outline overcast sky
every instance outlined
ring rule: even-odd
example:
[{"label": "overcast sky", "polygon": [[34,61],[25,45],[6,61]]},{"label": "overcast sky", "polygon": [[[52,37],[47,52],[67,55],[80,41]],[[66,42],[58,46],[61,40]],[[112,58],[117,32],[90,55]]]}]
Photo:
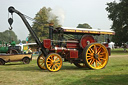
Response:
[{"label": "overcast sky", "polygon": [[[0,32],[2,32],[8,29],[9,27],[8,21],[8,17],[11,15],[8,16],[8,8],[9,6],[13,6],[18,10],[24,14],[25,14],[33,18],[34,18],[36,13],[43,7],[50,7],[53,9],[53,13],[54,13],[60,18],[58,18],[63,27],[75,27],[79,24],[87,23],[94,29],[102,29],[109,30],[112,24],[112,23],[107,17],[108,12],[104,9],[108,6],[105,3],[115,1],[113,0],[0,0]],[[17,14],[14,14],[13,17],[14,17],[13,30],[16,34],[18,37],[18,39],[25,40],[29,33],[27,29],[20,18]],[[30,23],[32,22],[30,21],[29,21]],[[119,0],[114,0],[117,1]]]}]

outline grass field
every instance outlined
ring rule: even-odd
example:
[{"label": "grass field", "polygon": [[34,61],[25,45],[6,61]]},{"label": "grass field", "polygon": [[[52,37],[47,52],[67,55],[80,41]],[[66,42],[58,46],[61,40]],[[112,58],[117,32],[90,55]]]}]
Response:
[{"label": "grass field", "polygon": [[113,56],[114,55],[128,55],[128,48],[126,53],[125,51],[124,53],[123,48],[118,48],[120,49],[112,49],[111,51]]},{"label": "grass field", "polygon": [[20,62],[7,63],[6,65],[2,66],[0,66],[0,85],[128,85],[128,56],[126,56],[127,54],[128,53],[122,54],[125,55],[125,56],[124,56],[116,57],[117,54],[118,55],[122,55],[121,53],[117,51],[114,54],[112,50],[112,56],[115,56],[115,57],[111,57],[110,56],[108,64],[105,69],[97,70],[90,70],[86,68],[82,69],[75,67],[74,65],[67,62],[64,62],[61,70],[57,72],[50,72],[46,70],[40,70],[37,65],[36,62],[36,60],[34,60],[29,64],[25,65]]}]

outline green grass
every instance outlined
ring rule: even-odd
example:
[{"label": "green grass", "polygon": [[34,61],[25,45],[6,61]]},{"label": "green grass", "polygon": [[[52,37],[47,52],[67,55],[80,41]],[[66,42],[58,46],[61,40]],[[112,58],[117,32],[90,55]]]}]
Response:
[{"label": "green grass", "polygon": [[117,49],[112,49],[111,51],[113,56],[114,55],[128,55],[128,50],[127,48],[127,52],[124,52],[123,48],[119,48]]},{"label": "green grass", "polygon": [[0,85],[104,85],[128,85],[128,61],[127,63],[128,57],[117,57],[119,58],[114,57],[110,57],[109,62],[106,68],[105,69],[97,70],[90,70],[86,68],[82,69],[80,69],[74,66],[74,65],[67,62],[64,62],[61,70],[57,72],[50,72],[46,70],[40,70],[36,64],[36,60],[33,60],[30,64],[26,65],[25,65],[20,62],[10,63],[5,64],[7,65],[1,66],[0,67]]},{"label": "green grass", "polygon": [[[97,70],[90,70],[86,68],[82,69],[75,67],[74,65],[64,61],[63,66],[60,71],[56,72],[50,72],[47,70],[43,70],[39,69],[36,63],[36,60],[31,61],[30,64],[22,64],[22,62],[5,63],[7,64],[6,65],[0,66],[0,85],[128,85],[128,58],[125,52],[125,57],[111,57],[110,56],[109,61],[105,69]],[[123,54],[121,50],[122,49],[120,49],[116,50],[112,51],[112,56],[113,55],[119,55]],[[115,54],[113,54],[114,51],[115,51]]]}]

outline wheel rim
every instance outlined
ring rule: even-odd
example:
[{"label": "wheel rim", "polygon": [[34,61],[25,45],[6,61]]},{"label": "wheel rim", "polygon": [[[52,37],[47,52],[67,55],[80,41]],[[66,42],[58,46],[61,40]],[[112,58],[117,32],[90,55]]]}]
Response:
[{"label": "wheel rim", "polygon": [[0,65],[3,65],[3,63],[0,59]]},{"label": "wheel rim", "polygon": [[42,53],[38,58],[37,61],[37,65],[38,63],[39,68],[44,69],[46,69],[45,64],[45,58]]},{"label": "wheel rim", "polygon": [[24,58],[23,60],[24,64],[29,64],[30,60],[28,58]]},{"label": "wheel rim", "polygon": [[108,61],[108,52],[106,48],[102,45],[98,43],[94,44],[93,44],[90,46],[89,47],[86,52],[86,62],[89,67],[89,68],[96,69],[100,69],[105,67]]},{"label": "wheel rim", "polygon": [[62,66],[62,60],[61,56],[55,53],[51,53],[53,54],[48,55],[46,59],[46,66],[49,71],[56,71],[60,70],[60,69]]}]

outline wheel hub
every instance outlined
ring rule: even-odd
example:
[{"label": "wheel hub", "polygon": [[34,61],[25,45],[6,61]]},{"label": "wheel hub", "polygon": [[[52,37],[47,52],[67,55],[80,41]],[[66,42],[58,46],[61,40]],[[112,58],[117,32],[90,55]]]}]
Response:
[{"label": "wheel hub", "polygon": [[98,59],[98,54],[94,54],[94,58],[97,59]]}]

